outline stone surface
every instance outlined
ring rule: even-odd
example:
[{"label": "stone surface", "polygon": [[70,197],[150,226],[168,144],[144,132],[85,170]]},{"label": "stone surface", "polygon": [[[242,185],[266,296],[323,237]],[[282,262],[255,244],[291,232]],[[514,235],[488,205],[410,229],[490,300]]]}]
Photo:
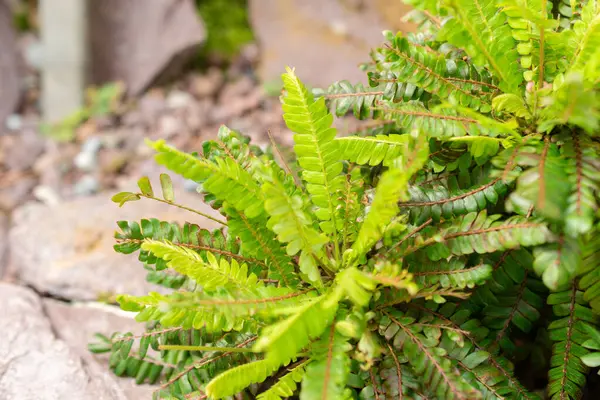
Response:
[{"label": "stone surface", "polygon": [[77,355],[70,350],[66,343],[56,338],[49,322],[45,316],[39,298],[30,290],[7,284],[0,283],[0,326],[2,326],[3,339],[0,343],[0,398],[4,400],[62,400],[66,399],[91,400],[127,400],[122,391],[108,374],[97,370],[90,373]]},{"label": "stone surface", "polygon": [[262,79],[267,82],[278,81],[286,66],[295,67],[299,76],[308,84],[324,88],[336,81],[346,79],[352,82],[366,82],[366,74],[358,69],[358,64],[369,61],[369,52],[371,48],[380,44],[383,40],[381,32],[386,29],[413,30],[412,26],[401,23],[401,17],[410,9],[399,0],[362,0],[358,1],[340,0],[250,0],[250,17],[252,26],[261,47],[262,59],[259,72]]},{"label": "stone surface", "polygon": [[[153,217],[168,221],[188,221],[197,223],[203,227],[213,229],[217,223],[194,214],[154,201],[145,199],[119,207],[110,201],[111,194],[103,193],[94,197],[82,198],[60,204],[54,207],[38,204],[29,204],[13,212],[13,224],[9,236],[11,256],[11,267],[24,282],[35,287],[38,291],[72,299],[93,300],[103,293],[125,293],[141,295],[157,288],[145,282],[145,271],[135,255],[127,256],[115,253],[112,247],[114,243],[113,235],[117,229],[116,220],[138,220]],[[202,203],[199,195],[182,192],[176,195],[177,201],[215,216],[214,210]],[[151,180],[157,185],[158,176],[150,176]],[[137,190],[130,185],[126,190]]]},{"label": "stone surface", "polygon": [[30,197],[30,193],[36,185],[36,179],[29,175],[17,179],[9,185],[0,185],[0,211],[10,211],[22,204]]},{"label": "stone surface", "polygon": [[30,130],[25,130],[17,134],[7,136],[0,143],[0,163],[4,164],[7,168],[14,170],[26,170],[32,167],[38,158],[43,152],[47,141],[41,135],[34,131]]},{"label": "stone surface", "polygon": [[87,2],[79,0],[64,0],[60,1],[48,0],[41,0],[39,10],[41,27],[40,31],[43,55],[42,70],[42,108],[45,120],[54,123],[60,121],[79,109],[84,104],[88,50],[86,37],[87,19]]},{"label": "stone surface", "polygon": [[177,64],[181,65],[195,55],[198,48],[205,38],[205,29],[195,9],[194,0],[104,0],[102,1],[89,1],[91,39],[92,57],[91,61],[93,82],[98,83],[118,80],[125,83],[130,93],[138,94],[147,88],[161,73]]},{"label": "stone surface", "polygon": [[0,124],[4,125],[5,119],[15,111],[21,98],[21,89],[22,61],[20,58],[18,44],[13,26],[13,16],[10,6],[6,0],[1,0],[0,5],[0,86],[2,92],[2,100],[0,103]]},{"label": "stone surface", "polygon": [[7,260],[8,236],[9,223],[8,218],[4,213],[0,212],[0,280],[2,280],[6,268]]},{"label": "stone surface", "polygon": [[[108,361],[106,355],[94,355],[87,350],[88,343],[93,340],[94,333],[101,333],[109,336],[115,332],[132,332],[135,336],[144,332],[144,324],[136,322],[133,318],[136,313],[127,313],[116,307],[95,303],[68,304],[50,299],[45,299],[43,305],[57,336],[66,342],[73,352],[79,356],[89,365],[97,365],[100,370],[108,371]],[[136,385],[132,379],[114,377],[116,381],[125,394],[128,400],[147,400],[152,398],[153,385]]]}]

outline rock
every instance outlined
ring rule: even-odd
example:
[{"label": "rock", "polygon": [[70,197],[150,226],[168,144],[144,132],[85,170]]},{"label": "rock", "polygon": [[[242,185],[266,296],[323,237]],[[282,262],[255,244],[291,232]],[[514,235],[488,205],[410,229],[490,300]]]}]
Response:
[{"label": "rock", "polygon": [[183,122],[181,118],[175,115],[169,114],[165,114],[160,117],[158,125],[158,137],[165,139],[171,138],[174,135],[183,133],[184,127]]},{"label": "rock", "polygon": [[[215,222],[185,211],[145,198],[134,204],[127,204],[121,208],[109,200],[112,194],[103,193],[99,195],[64,202],[52,207],[39,204],[28,204],[13,213],[13,226],[10,231],[9,238],[11,257],[11,265],[21,280],[40,291],[66,298],[81,300],[95,300],[100,294],[115,293],[144,294],[156,288],[145,281],[145,271],[135,255],[127,256],[116,253],[113,248],[117,220],[131,220],[138,221],[143,218],[155,218],[168,221],[188,221],[197,223],[206,228],[213,229],[218,226]],[[176,195],[176,200],[212,215],[216,215],[215,211],[200,201],[200,196],[179,191]],[[150,178],[158,188],[158,175],[151,175]],[[133,181],[125,190],[137,190]]]},{"label": "rock", "polygon": [[51,187],[43,185],[39,185],[34,188],[33,193],[34,197],[39,201],[50,206],[54,206],[60,203],[61,201],[60,195],[53,189]]},{"label": "rock", "polygon": [[44,315],[42,305],[38,297],[30,290],[0,282],[0,301],[3,305],[0,309],[0,323],[3,328],[3,339],[0,344],[0,398],[4,400],[37,400],[42,397],[46,400],[76,399],[81,400],[126,400],[122,391],[107,373],[96,371],[90,373],[77,355],[70,350],[66,343],[54,336],[51,325]]},{"label": "rock", "polygon": [[178,90],[172,90],[168,95],[166,99],[166,106],[171,109],[179,109],[189,107],[193,102],[193,97],[189,93]]},{"label": "rock", "polygon": [[249,111],[259,107],[264,98],[263,92],[261,88],[255,87],[246,95],[230,96],[220,101],[221,104],[215,108],[215,110],[211,113],[212,121],[217,124],[220,124],[229,120],[234,117],[239,116]]},{"label": "rock", "polygon": [[0,213],[0,281],[3,277],[4,273],[7,262],[7,256],[6,251],[8,247],[8,234],[9,224],[7,216],[3,213]]},{"label": "rock", "polygon": [[205,39],[205,29],[195,8],[195,2],[191,0],[105,0],[89,2],[91,49],[92,58],[91,63],[94,83],[121,81],[125,83],[130,94],[139,94],[149,86],[158,76],[175,63],[180,65],[197,54],[196,51]]},{"label": "rock", "polygon": [[21,98],[21,78],[23,74],[23,63],[20,56],[16,33],[13,28],[13,14],[10,8],[4,0],[0,4],[0,49],[1,59],[0,80],[0,88],[2,88],[2,100],[0,103],[0,123],[4,124],[6,118],[16,110]]},{"label": "rock", "polygon": [[[88,351],[87,346],[93,339],[94,333],[101,333],[109,336],[115,332],[125,333],[130,331],[136,336],[144,332],[144,324],[134,321],[135,313],[127,313],[114,306],[104,305],[100,303],[80,303],[68,304],[50,299],[45,299],[43,305],[57,336],[66,342],[72,351],[79,356],[88,364],[98,364],[99,369],[108,371],[108,361],[106,355],[94,355]],[[154,386],[146,385],[136,385],[133,380],[115,377],[116,382],[121,388],[129,400],[140,400],[151,399]]]},{"label": "rock", "polygon": [[28,175],[18,179],[10,185],[5,187],[0,187],[0,210],[9,211],[24,203],[28,198],[30,193],[37,183],[36,179]]},{"label": "rock", "polygon": [[141,115],[143,121],[148,124],[152,123],[156,117],[166,109],[166,103],[163,92],[159,90],[153,90],[141,97],[138,103],[137,107]]},{"label": "rock", "polygon": [[97,158],[96,154],[87,152],[80,152],[75,158],[73,162],[76,167],[81,170],[87,172],[95,170],[97,166]]},{"label": "rock", "polygon": [[196,75],[192,77],[190,90],[196,97],[201,98],[210,97],[214,96],[223,84],[224,80],[224,76],[220,69],[213,67],[208,70],[206,74],[202,75]]},{"label": "rock", "polygon": [[251,92],[256,86],[256,82],[251,78],[247,76],[242,76],[237,80],[224,86],[224,87],[220,94],[219,99],[219,103],[222,105],[226,105],[232,100],[234,100],[239,97],[244,96]]},{"label": "rock", "polygon": [[17,114],[12,114],[8,116],[7,117],[5,121],[6,128],[11,131],[20,131],[23,125],[23,121],[21,115]]},{"label": "rock", "polygon": [[95,176],[87,174],[81,177],[75,184],[73,188],[73,194],[77,196],[87,196],[98,192],[100,188],[100,184]]},{"label": "rock", "polygon": [[[400,2],[381,0],[350,2],[346,0],[250,0],[249,5],[251,23],[261,48],[262,58],[259,74],[264,82],[280,81],[280,76],[285,70],[285,66],[295,67],[298,74],[307,84],[324,88],[336,81],[346,79],[352,82],[366,82],[366,74],[358,69],[358,64],[369,61],[369,50],[384,41],[381,32],[386,29],[413,30],[413,25],[401,24],[400,19],[410,8]],[[385,3],[399,3],[391,7]]]},{"label": "rock", "polygon": [[0,146],[0,163],[3,163],[8,169],[21,171],[26,170],[32,167],[45,148],[46,140],[33,130],[25,130],[25,131],[5,137]]}]

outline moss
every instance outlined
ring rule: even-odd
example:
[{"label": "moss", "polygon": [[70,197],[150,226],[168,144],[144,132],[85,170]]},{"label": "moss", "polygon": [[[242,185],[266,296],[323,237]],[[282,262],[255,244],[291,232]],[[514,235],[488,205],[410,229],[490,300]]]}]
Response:
[{"label": "moss", "polygon": [[249,24],[247,2],[247,0],[196,0],[198,11],[204,21],[208,34],[207,40],[202,52],[202,58],[212,58],[217,57],[227,61],[237,54],[242,46],[253,40],[253,34]]}]

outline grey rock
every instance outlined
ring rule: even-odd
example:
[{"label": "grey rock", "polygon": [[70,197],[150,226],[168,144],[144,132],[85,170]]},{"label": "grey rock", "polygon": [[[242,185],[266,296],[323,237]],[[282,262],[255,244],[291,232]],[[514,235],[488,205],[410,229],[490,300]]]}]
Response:
[{"label": "grey rock", "polygon": [[295,67],[299,77],[312,86],[325,87],[336,81],[346,79],[352,82],[366,82],[366,74],[358,69],[358,65],[369,60],[369,50],[384,41],[381,32],[386,29],[412,30],[412,26],[399,23],[402,17],[410,8],[400,2],[380,0],[363,1],[333,0],[249,0],[250,20],[261,49],[262,59],[259,68],[259,74],[264,82],[280,81],[280,76],[285,70],[285,66]]},{"label": "grey rock", "polygon": [[41,398],[48,400],[76,399],[81,400],[126,400],[122,391],[107,373],[88,371],[81,359],[69,349],[66,343],[54,336],[51,325],[45,316],[40,299],[30,290],[0,282],[0,301],[3,305],[0,309],[0,323],[3,328],[3,339],[0,344],[0,398],[4,400],[37,400]]},{"label": "grey rock", "polygon": [[21,96],[21,78],[23,75],[23,62],[20,56],[16,33],[13,27],[13,14],[8,4],[4,0],[0,4],[0,52],[2,59],[0,74],[0,88],[2,88],[2,100],[0,103],[0,123],[3,124],[7,116],[13,113],[18,106]]},{"label": "grey rock", "polygon": [[[115,332],[125,333],[130,332],[137,336],[144,332],[144,324],[134,321],[135,313],[127,313],[116,307],[97,303],[80,303],[68,304],[50,299],[45,299],[43,305],[57,336],[66,342],[72,351],[79,356],[89,365],[97,365],[99,370],[108,371],[108,359],[106,355],[95,355],[88,351],[87,346],[92,341],[94,333],[101,333],[109,336]],[[128,379],[115,377],[116,382],[125,394],[128,400],[146,400],[152,398],[152,392],[156,387],[148,385],[136,385],[132,379]]]},{"label": "grey rock", "polygon": [[115,81],[123,81],[131,94],[139,94],[144,90],[160,75],[168,69],[175,70],[196,54],[197,50],[205,38],[205,29],[196,11],[194,0],[105,0],[89,2],[92,55],[92,75],[95,83]]},{"label": "grey rock", "polygon": [[12,114],[7,117],[5,122],[6,128],[10,130],[11,131],[17,131],[21,129],[23,125],[23,123],[22,116],[18,114]]},{"label": "grey rock", "polygon": [[100,188],[100,184],[98,180],[95,176],[87,174],[81,177],[75,184],[73,188],[73,193],[78,196],[87,196],[98,192]]},{"label": "grey rock", "polygon": [[[185,221],[194,222],[208,229],[217,228],[216,223],[191,213],[157,202],[145,199],[119,207],[110,201],[111,194],[104,193],[97,195],[64,202],[53,207],[39,204],[27,204],[13,213],[13,224],[9,236],[11,265],[22,281],[41,291],[76,300],[95,300],[100,294],[115,293],[125,293],[141,295],[157,288],[145,281],[145,271],[135,255],[127,256],[116,253],[112,247],[114,243],[113,235],[117,228],[116,221],[123,220],[138,221],[143,218],[157,218],[161,220],[181,222]],[[209,206],[201,203],[199,196],[182,192],[176,194],[176,200],[212,215],[217,215]],[[136,191],[135,182],[123,189]],[[157,187],[158,176],[152,174],[151,179]]]},{"label": "grey rock", "polygon": [[92,171],[96,169],[98,165],[97,158],[98,153],[102,146],[103,142],[101,137],[97,136],[92,136],[85,141],[82,145],[80,153],[78,153],[74,160],[75,166],[79,169],[87,172]]}]

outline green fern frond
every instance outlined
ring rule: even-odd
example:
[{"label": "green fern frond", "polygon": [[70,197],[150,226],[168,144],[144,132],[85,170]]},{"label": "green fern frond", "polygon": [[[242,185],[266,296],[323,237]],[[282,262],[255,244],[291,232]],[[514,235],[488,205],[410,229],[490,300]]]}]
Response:
[{"label": "green fern frond", "polygon": [[219,399],[237,394],[243,389],[254,383],[258,383],[262,382],[276,370],[280,366],[272,364],[269,360],[260,360],[254,362],[233,367],[218,375],[210,381],[206,387],[206,392],[212,399]]},{"label": "green fern frond", "polygon": [[416,282],[420,285],[425,287],[438,285],[442,287],[463,288],[467,287],[472,288],[486,281],[491,275],[492,269],[491,265],[482,263],[467,267],[464,260],[457,258],[451,258],[450,260],[433,263],[427,260],[408,260],[408,270],[413,276]]},{"label": "green fern frond", "polygon": [[287,73],[282,76],[287,93],[283,100],[284,119],[289,129],[294,132],[295,151],[299,165],[303,168],[302,177],[307,184],[306,189],[310,195],[310,199],[316,208],[315,214],[320,221],[321,230],[332,236],[336,259],[340,260],[336,218],[336,210],[340,203],[337,195],[343,191],[344,183],[344,178],[341,174],[344,165],[340,162],[341,156],[338,144],[335,140],[336,129],[332,127],[333,117],[328,111],[323,98],[315,101],[313,96],[304,86],[292,70],[288,68]]},{"label": "green fern frond", "polygon": [[577,46],[574,50],[572,58],[570,58],[571,67],[570,71],[582,71],[586,80],[590,82],[595,82],[600,75],[596,69],[600,55],[599,49],[600,47],[600,6],[596,0],[589,0],[583,7],[581,14],[581,20],[575,22],[573,29],[576,35],[576,40]]},{"label": "green fern frond", "polygon": [[573,237],[581,234],[585,234],[592,229],[595,218],[595,214],[599,206],[595,193],[600,193],[600,177],[598,173],[600,166],[598,146],[588,138],[573,134],[562,138],[566,141],[561,147],[561,154],[567,161],[567,172],[571,186],[573,189],[567,201],[567,208],[565,212],[565,232]]},{"label": "green fern frond", "polygon": [[[411,83],[422,88],[427,91],[453,103],[468,106],[476,110],[482,108],[483,112],[489,111],[489,106],[491,91],[487,86],[481,87],[482,92],[476,95],[472,93],[473,85],[464,85],[453,78],[458,69],[455,62],[448,62],[441,56],[414,45],[398,33],[391,41],[390,46],[383,50],[386,60],[390,64],[389,68],[394,70],[398,77],[399,81]],[[463,65],[469,66],[463,61]]]},{"label": "green fern frond", "polygon": [[262,333],[254,347],[255,350],[261,352],[266,351],[266,360],[274,365],[285,365],[295,358],[303,348],[309,344],[310,340],[320,336],[332,322],[338,307],[338,300],[326,295],[321,296],[289,310],[290,316],[263,329]]},{"label": "green fern frond", "polygon": [[507,185],[498,178],[497,178],[483,184],[464,190],[455,190],[451,192],[449,189],[441,185],[436,185],[429,188],[421,187],[416,185],[409,187],[410,201],[400,204],[401,210],[410,212],[410,218],[414,223],[419,224],[430,218],[437,222],[442,218],[446,220],[472,212],[476,212],[484,210],[490,206],[496,205],[504,196],[507,191]]},{"label": "green fern frond", "polygon": [[578,273],[580,276],[578,283],[578,288],[584,292],[584,298],[589,304],[596,314],[600,314],[600,235],[587,235],[583,241],[581,248],[582,252],[581,257],[581,262]]},{"label": "green fern frond", "polygon": [[410,328],[413,321],[410,317],[406,317],[397,311],[386,312],[380,323],[379,330],[393,348],[401,350],[414,370],[416,375],[424,374],[430,391],[438,398],[451,399],[460,399],[464,400],[478,398],[477,393],[464,381],[453,367],[449,359],[445,358],[446,352],[437,346],[437,338],[428,335],[426,331],[421,333]]},{"label": "green fern frond", "polygon": [[370,165],[372,166],[380,164],[384,166],[391,166],[396,158],[402,155],[402,150],[410,139],[409,135],[403,135],[393,134],[391,135],[380,135],[367,137],[351,136],[338,138],[334,140],[339,144],[342,159],[347,160],[362,165]]},{"label": "green fern frond", "polygon": [[[298,265],[310,283],[318,287],[322,286],[318,263],[325,261],[322,252],[322,247],[328,240],[325,236],[313,228],[312,218],[304,210],[304,201],[299,192],[289,195],[284,182],[277,176],[273,175],[270,180],[263,183],[262,192],[265,199],[264,207],[269,215],[268,227],[277,234],[278,242],[287,243],[286,250],[287,254],[291,256],[301,252]],[[289,188],[294,184],[288,183]]]},{"label": "green fern frond", "polygon": [[305,374],[306,361],[290,370],[268,389],[257,396],[257,400],[281,400],[292,396],[296,391],[298,386],[297,384],[301,382]]},{"label": "green fern frond", "polygon": [[548,298],[548,304],[553,306],[554,315],[559,317],[548,326],[550,338],[554,343],[553,348],[553,353],[550,363],[548,393],[551,399],[555,400],[562,399],[577,399],[581,397],[582,392],[581,388],[585,385],[587,369],[580,358],[589,352],[582,346],[588,337],[585,326],[597,323],[597,317],[587,308],[581,292],[577,290],[575,285],[564,291],[551,294]]},{"label": "green fern frond", "polygon": [[155,157],[158,163],[179,174],[186,178],[203,184],[203,189],[213,194],[219,199],[228,201],[237,209],[252,218],[261,215],[264,211],[262,201],[255,201],[262,198],[260,188],[250,173],[245,170],[234,160],[230,158],[215,158],[215,162],[210,162],[179,151],[166,145],[163,140],[149,143],[158,153]]},{"label": "green fern frond", "polygon": [[506,22],[506,16],[498,11],[494,0],[450,0],[448,4],[455,18],[447,21],[438,34],[438,40],[445,40],[458,47],[464,48],[477,65],[487,65],[491,71],[500,81],[499,86],[506,93],[516,93],[522,80],[519,66],[515,40],[512,37],[510,28]]},{"label": "green fern frond", "polygon": [[577,240],[561,235],[556,243],[536,247],[533,252],[534,256],[534,269],[537,275],[541,277],[545,285],[552,290],[560,290],[569,284],[578,271],[581,259],[579,244]]},{"label": "green fern frond", "polygon": [[206,262],[201,258],[199,254],[188,248],[175,245],[167,241],[159,241],[146,239],[142,245],[143,249],[166,261],[168,267],[194,280],[206,290],[211,290],[220,287],[228,287],[249,288],[256,284],[258,280],[255,274],[248,273],[248,269],[246,264],[241,265],[234,259],[230,262],[224,259],[219,260],[210,252],[206,253]]},{"label": "green fern frond", "polygon": [[286,254],[285,249],[276,239],[275,234],[267,228],[267,219],[263,216],[255,218],[251,220],[241,213],[232,208],[227,208],[226,212],[228,216],[228,227],[230,235],[239,237],[242,243],[241,247],[244,254],[264,261],[268,268],[268,277],[278,281],[281,286],[293,288],[297,287],[299,283],[299,279],[296,275],[294,265],[290,256]]},{"label": "green fern frond", "polygon": [[410,129],[418,129],[431,138],[445,139],[449,139],[453,137],[478,136],[485,136],[496,137],[503,134],[506,129],[498,130],[496,126],[491,127],[487,127],[480,123],[480,119],[462,115],[453,108],[449,107],[439,107],[434,111],[430,110],[420,103],[416,102],[409,102],[405,103],[393,104],[382,103],[380,107],[386,120],[396,120],[398,125]]},{"label": "green fern frond", "polygon": [[118,243],[113,246],[116,251],[123,254],[131,254],[139,250],[139,260],[144,263],[145,267],[148,271],[147,277],[148,281],[175,289],[182,287],[189,280],[186,276],[178,274],[174,275],[164,271],[167,267],[167,261],[142,248],[143,240],[148,239],[163,241],[169,241],[175,244],[180,245],[196,252],[206,261],[206,253],[210,252],[218,259],[225,257],[229,262],[233,259],[248,264],[250,270],[257,271],[262,268],[260,259],[246,257],[240,253],[239,243],[233,238],[227,235],[221,230],[209,231],[201,228],[195,224],[186,223],[182,226],[152,218],[150,219],[143,219],[139,222],[129,221],[118,221],[117,223],[121,231],[114,233]]},{"label": "green fern frond", "polygon": [[534,206],[536,211],[548,218],[555,220],[560,219],[567,206],[567,201],[571,189],[567,174],[567,166],[566,159],[560,155],[559,147],[547,139],[534,148],[535,153],[523,151],[510,161],[523,167],[525,171],[521,172],[517,182],[516,190],[509,197],[509,209],[525,213],[530,207]]},{"label": "green fern frond", "polygon": [[483,254],[515,248],[522,246],[536,246],[554,240],[554,236],[542,222],[534,220],[528,220],[519,216],[514,216],[504,220],[499,220],[500,215],[488,216],[485,210],[478,213],[470,213],[457,219],[442,223],[435,228],[430,226],[426,227],[417,234],[405,240],[401,245],[397,246],[396,252],[404,256],[423,250],[432,261],[437,261],[453,255],[457,256],[474,253]]},{"label": "green fern frond", "polygon": [[513,326],[517,327],[521,332],[529,333],[540,318],[539,310],[543,307],[546,288],[533,274],[533,256],[525,249],[507,250],[502,253],[494,253],[484,256],[484,260],[493,266],[492,279],[488,280],[488,284],[477,288],[469,300],[470,304],[482,314],[482,323],[491,330],[492,347],[498,344],[508,355],[515,354],[517,347],[510,334]]},{"label": "green fern frond", "polygon": [[584,86],[583,74],[576,71],[568,73],[564,78],[564,83],[555,82],[555,90],[548,96],[543,101],[549,105],[540,112],[540,123],[538,127],[539,131],[544,132],[549,132],[558,125],[572,124],[582,128],[591,135],[595,135],[600,125],[600,111],[597,104],[598,94],[593,90],[586,89]]},{"label": "green fern frond", "polygon": [[424,163],[428,154],[428,148],[422,145],[423,142],[417,142],[413,140],[406,144],[402,152],[402,157],[396,160],[395,165],[383,174],[377,187],[375,196],[370,210],[362,224],[356,240],[352,247],[354,259],[362,258],[371,248],[382,237],[384,229],[398,212],[398,201],[407,199],[407,188],[409,179]]},{"label": "green fern frond", "polygon": [[332,325],[330,329],[325,331],[319,340],[311,346],[311,357],[312,361],[307,365],[300,394],[300,400],[311,400],[315,399],[330,400],[342,400],[346,398],[345,391],[347,376],[349,372],[350,360],[348,353],[353,347],[348,343],[348,339],[336,332],[335,325]]}]

